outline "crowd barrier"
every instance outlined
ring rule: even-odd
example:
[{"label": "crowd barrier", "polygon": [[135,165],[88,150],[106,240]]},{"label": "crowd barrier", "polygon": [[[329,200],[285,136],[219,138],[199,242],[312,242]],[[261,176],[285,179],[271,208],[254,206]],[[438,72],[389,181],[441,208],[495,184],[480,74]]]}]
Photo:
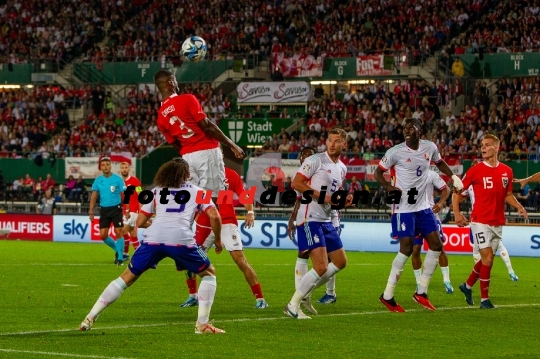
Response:
[{"label": "crowd barrier", "polygon": [[[91,224],[88,216],[82,216],[18,214],[0,214],[0,229],[9,230],[8,239],[32,240],[62,242],[101,243],[99,236],[99,217],[95,217]],[[341,238],[345,249],[349,251],[376,252],[397,252],[399,248],[398,241],[391,238],[391,226],[389,222],[364,222],[343,220],[341,224],[342,230]],[[289,240],[287,232],[287,224],[285,220],[264,219],[258,218],[253,228],[245,229],[241,221],[240,230],[244,248],[297,249],[296,241]],[[508,225],[503,228],[503,240],[508,251],[514,256],[540,257],[540,228],[536,226],[516,226]],[[445,252],[453,254],[465,254],[473,252],[469,237],[469,227],[460,228],[455,225],[443,225]],[[138,234],[139,239],[144,239],[144,228]],[[114,239],[114,232],[111,227],[109,233]],[[428,250],[425,243],[423,250]]]}]

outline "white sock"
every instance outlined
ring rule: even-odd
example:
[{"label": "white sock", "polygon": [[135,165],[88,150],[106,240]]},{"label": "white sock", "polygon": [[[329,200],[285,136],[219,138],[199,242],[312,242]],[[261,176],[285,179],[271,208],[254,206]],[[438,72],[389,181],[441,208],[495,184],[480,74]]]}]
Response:
[{"label": "white sock", "polygon": [[421,274],[422,274],[422,270],[421,269],[415,270],[413,269],[417,285],[418,283],[419,285]]},{"label": "white sock", "polygon": [[443,277],[443,281],[446,282],[450,282],[449,269],[448,265],[447,267],[440,267]]},{"label": "white sock", "polygon": [[399,252],[398,253],[392,264],[392,268],[390,274],[385,291],[384,290],[383,299],[389,300],[393,298],[394,294],[395,287],[400,277],[406,262],[407,262],[408,258],[407,256]]},{"label": "white sock", "polygon": [[103,310],[116,301],[127,287],[124,281],[119,277],[111,282],[102,293],[88,315],[96,318]]},{"label": "white sock", "polygon": [[207,276],[204,276],[201,280],[198,291],[198,299],[199,303],[198,310],[198,321],[200,324],[204,324],[208,323],[211,309],[214,299],[217,285],[216,281],[216,277],[211,275]]},{"label": "white sock", "polygon": [[320,278],[316,271],[312,268],[303,278],[299,284],[297,289],[294,294],[290,302],[291,306],[298,307],[301,301],[307,294],[311,292]]},{"label": "white sock", "polygon": [[335,296],[335,275],[333,275],[328,281],[326,284],[326,294],[333,296]]},{"label": "white sock", "polygon": [[308,271],[308,259],[298,258],[297,259],[295,269],[295,289],[298,290],[299,286],[300,283],[305,275]]},{"label": "white sock", "polygon": [[479,261],[481,260],[481,256],[478,252],[478,254],[473,253],[473,257],[475,264]]},{"label": "white sock", "polygon": [[328,268],[327,266],[327,271],[318,279],[310,293],[306,294],[309,295],[315,290],[324,284],[328,282],[330,278],[334,277],[336,273],[337,273],[341,270],[332,263],[329,263]]},{"label": "white sock", "polygon": [[426,255],[424,262],[424,269],[422,273],[420,283],[418,287],[418,294],[426,294],[432,276],[438,264],[438,260],[441,252],[439,251],[433,251],[429,249]]},{"label": "white sock", "polygon": [[504,262],[507,268],[509,273],[513,273],[514,272],[512,266],[510,258],[508,252],[502,243],[501,241],[498,248],[500,256]]}]

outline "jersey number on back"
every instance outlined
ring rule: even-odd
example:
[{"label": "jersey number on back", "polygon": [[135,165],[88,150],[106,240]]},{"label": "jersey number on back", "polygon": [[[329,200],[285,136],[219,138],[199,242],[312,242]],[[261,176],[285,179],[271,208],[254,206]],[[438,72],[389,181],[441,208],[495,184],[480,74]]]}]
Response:
[{"label": "jersey number on back", "polygon": [[175,122],[178,122],[181,129],[187,131],[187,134],[183,134],[182,137],[186,139],[191,137],[195,134],[192,130],[185,126],[185,124],[180,118],[176,116],[172,116],[169,121],[171,126],[175,124]]},{"label": "jersey number on back", "polygon": [[[179,205],[179,208],[166,208],[166,212],[172,212],[179,213],[184,211],[186,206],[185,202],[184,204]],[[169,192],[173,195],[177,195],[175,194],[179,191],[171,191]],[[180,198],[183,199],[183,197]]]},{"label": "jersey number on back", "polygon": [[483,177],[484,190],[485,189],[489,189],[493,188],[493,186],[492,177]]}]

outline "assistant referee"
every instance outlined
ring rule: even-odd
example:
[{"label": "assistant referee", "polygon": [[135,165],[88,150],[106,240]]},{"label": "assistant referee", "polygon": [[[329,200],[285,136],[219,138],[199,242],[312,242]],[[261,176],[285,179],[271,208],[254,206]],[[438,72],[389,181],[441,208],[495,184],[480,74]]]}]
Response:
[{"label": "assistant referee", "polygon": [[[104,174],[96,178],[92,186],[92,193],[90,203],[89,216],[92,225],[94,218],[94,209],[99,193],[100,201],[100,216],[99,220],[100,236],[103,241],[115,251],[115,260],[114,264],[121,266],[124,260],[123,253],[124,248],[123,227],[123,217],[122,206],[124,194],[122,193],[127,189],[123,180],[119,175],[111,173],[111,162],[110,158],[104,157],[100,159],[100,169]],[[113,224],[117,241],[115,242],[108,234],[111,223]]]}]

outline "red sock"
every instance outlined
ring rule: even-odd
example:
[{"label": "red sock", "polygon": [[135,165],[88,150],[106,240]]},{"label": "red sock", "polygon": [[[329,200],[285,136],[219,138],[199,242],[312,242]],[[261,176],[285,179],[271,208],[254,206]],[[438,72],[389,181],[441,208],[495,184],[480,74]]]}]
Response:
[{"label": "red sock", "polygon": [[197,294],[197,280],[195,276],[194,278],[190,278],[186,279],[186,282],[189,290],[189,294]]},{"label": "red sock", "polygon": [[124,237],[124,254],[129,254],[130,235],[129,234],[125,234]]},{"label": "red sock", "polygon": [[262,299],[264,298],[262,292],[261,288],[260,283],[258,283],[252,286],[251,287],[252,292],[256,298],[257,299]]},{"label": "red sock", "polygon": [[480,272],[480,284],[481,298],[482,300],[490,298],[488,293],[489,291],[490,278],[491,266],[489,266],[483,265]]},{"label": "red sock", "polygon": [[131,236],[131,244],[132,244],[134,249],[136,250],[139,246],[140,244],[138,239],[137,236]]},{"label": "red sock", "polygon": [[482,266],[482,262],[480,259],[475,265],[469,277],[466,282],[468,286],[473,287],[475,283],[476,283],[480,276]]}]

